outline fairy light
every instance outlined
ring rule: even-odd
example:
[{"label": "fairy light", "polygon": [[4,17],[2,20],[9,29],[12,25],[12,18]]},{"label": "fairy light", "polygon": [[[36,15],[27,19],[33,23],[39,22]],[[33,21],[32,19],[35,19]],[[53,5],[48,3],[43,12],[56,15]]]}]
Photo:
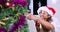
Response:
[{"label": "fairy light", "polygon": [[8,6],[11,4],[8,2],[5,4]]}]

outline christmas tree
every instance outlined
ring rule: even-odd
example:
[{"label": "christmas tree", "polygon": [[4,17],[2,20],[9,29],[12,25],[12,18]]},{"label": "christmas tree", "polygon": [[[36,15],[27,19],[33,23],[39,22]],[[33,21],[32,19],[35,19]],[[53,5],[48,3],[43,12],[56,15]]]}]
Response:
[{"label": "christmas tree", "polygon": [[27,4],[28,4],[27,0],[0,0],[0,32],[29,32],[28,27],[27,21],[26,20],[26,16],[25,15],[28,9],[27,8]]}]

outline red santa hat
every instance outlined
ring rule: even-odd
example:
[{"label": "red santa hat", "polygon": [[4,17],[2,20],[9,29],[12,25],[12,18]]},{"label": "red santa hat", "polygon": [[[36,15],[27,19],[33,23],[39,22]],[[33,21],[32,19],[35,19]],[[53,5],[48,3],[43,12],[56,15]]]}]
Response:
[{"label": "red santa hat", "polygon": [[52,16],[55,14],[55,10],[51,7],[45,6],[40,7],[37,11],[38,15],[42,9],[42,11],[45,11]]}]

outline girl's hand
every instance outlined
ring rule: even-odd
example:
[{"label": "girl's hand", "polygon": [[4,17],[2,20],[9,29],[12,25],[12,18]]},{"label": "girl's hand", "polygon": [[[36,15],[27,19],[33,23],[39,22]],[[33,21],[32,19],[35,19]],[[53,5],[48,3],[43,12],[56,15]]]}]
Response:
[{"label": "girl's hand", "polygon": [[36,20],[35,21],[39,18],[33,15],[34,14],[29,14],[28,19],[32,20]]}]

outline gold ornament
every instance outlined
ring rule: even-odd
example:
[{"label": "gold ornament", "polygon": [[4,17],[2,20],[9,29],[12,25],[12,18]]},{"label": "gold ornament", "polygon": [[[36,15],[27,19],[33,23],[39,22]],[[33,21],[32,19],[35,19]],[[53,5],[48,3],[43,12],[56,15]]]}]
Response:
[{"label": "gold ornament", "polygon": [[4,17],[6,18],[2,19],[3,20],[8,20],[10,18]]},{"label": "gold ornament", "polygon": [[0,24],[5,25],[6,25],[4,22],[0,21]]}]

